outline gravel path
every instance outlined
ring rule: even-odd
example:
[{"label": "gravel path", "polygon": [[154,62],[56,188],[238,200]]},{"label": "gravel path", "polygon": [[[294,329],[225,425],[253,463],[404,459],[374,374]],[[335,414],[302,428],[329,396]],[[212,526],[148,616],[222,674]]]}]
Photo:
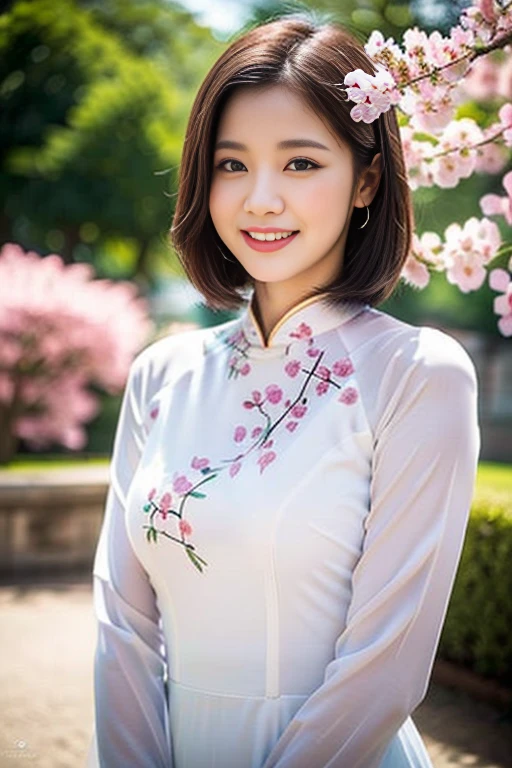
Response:
[{"label": "gravel path", "polygon": [[[35,585],[0,586],[1,643],[0,690],[1,721],[0,726],[0,768],[9,768],[26,764],[39,768],[83,768],[93,722],[92,667],[96,632],[92,604],[91,581],[87,575],[74,581],[70,579]],[[512,768],[512,722],[488,705],[474,700],[465,695],[432,683],[427,696],[412,716],[423,737],[435,768],[451,768],[457,766],[473,766],[477,768]]]}]

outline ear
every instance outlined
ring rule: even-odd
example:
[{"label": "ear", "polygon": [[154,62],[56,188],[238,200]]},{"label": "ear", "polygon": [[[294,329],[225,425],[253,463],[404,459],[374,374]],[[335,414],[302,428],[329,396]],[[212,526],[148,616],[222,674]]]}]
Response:
[{"label": "ear", "polygon": [[354,206],[363,208],[371,203],[378,189],[382,172],[382,157],[380,152],[373,157],[371,165],[362,172],[357,183],[354,198]]}]

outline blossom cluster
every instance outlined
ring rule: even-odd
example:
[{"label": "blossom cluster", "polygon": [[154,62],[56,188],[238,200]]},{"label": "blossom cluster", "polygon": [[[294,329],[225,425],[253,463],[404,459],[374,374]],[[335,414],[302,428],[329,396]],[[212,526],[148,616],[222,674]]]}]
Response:
[{"label": "blossom cluster", "polygon": [[453,27],[447,37],[435,30],[429,35],[416,27],[407,30],[403,36],[403,49],[391,37],[386,40],[380,31],[373,31],[365,46],[365,51],[375,64],[377,71],[373,76],[358,69],[347,74],[344,80],[348,100],[356,102],[351,112],[353,119],[371,122],[396,103],[410,119],[411,126],[417,130],[437,133],[445,128],[453,118],[456,108],[463,98],[460,82],[469,71],[473,60],[483,53],[482,47],[510,43],[512,39],[512,6],[495,0],[477,0],[474,4],[462,12],[459,24]]},{"label": "blossom cluster", "polygon": [[444,233],[444,242],[435,232],[426,232],[420,237],[414,233],[412,247],[402,270],[402,277],[408,283],[419,288],[425,288],[430,278],[429,267],[436,271],[445,271],[447,280],[465,293],[479,289],[485,281],[487,273],[485,268],[496,255],[501,244],[501,236],[496,223],[485,217],[480,220],[473,216],[462,226],[457,223],[449,224]]}]

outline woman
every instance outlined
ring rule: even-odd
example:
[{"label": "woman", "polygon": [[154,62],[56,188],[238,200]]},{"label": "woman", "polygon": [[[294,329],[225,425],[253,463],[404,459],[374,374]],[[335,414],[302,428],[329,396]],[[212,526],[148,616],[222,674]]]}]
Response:
[{"label": "woman", "polygon": [[237,319],[152,342],[132,363],[115,439],[108,501],[94,565],[94,597],[98,626],[95,674],[96,735],[90,757],[107,768],[390,768],[432,765],[410,714],[425,696],[462,548],[474,484],[480,444],[475,369],[460,343],[437,329],[407,324],[375,308],[397,285],[410,243],[413,220],[396,117],[391,109],[372,124],[353,122],[341,83],[350,70],[375,71],[362,46],[334,23],[317,26],[304,15],[291,15],[251,29],[225,50],[204,80],[192,108],[185,141],[172,239],[188,275],[212,308],[243,307]]}]

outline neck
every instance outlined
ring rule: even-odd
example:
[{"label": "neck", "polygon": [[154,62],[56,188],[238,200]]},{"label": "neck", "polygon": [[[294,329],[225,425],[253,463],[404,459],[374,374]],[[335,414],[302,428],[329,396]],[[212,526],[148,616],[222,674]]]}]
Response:
[{"label": "neck", "polygon": [[290,291],[284,291],[276,285],[269,283],[256,282],[254,290],[253,307],[253,311],[266,342],[267,342],[272,331],[276,325],[290,310],[301,302],[308,298],[311,293],[305,290],[292,292]]}]

